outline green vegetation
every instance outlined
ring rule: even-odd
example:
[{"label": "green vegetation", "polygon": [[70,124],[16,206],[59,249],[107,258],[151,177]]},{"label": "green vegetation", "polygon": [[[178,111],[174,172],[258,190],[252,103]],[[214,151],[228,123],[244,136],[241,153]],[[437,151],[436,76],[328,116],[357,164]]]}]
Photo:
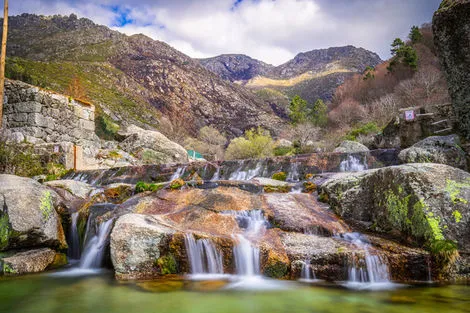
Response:
[{"label": "green vegetation", "polygon": [[328,108],[326,104],[325,104],[323,100],[319,99],[318,98],[313,107],[309,112],[308,114],[309,120],[312,124],[318,127],[324,127],[327,125],[328,121],[328,114],[327,116]]},{"label": "green vegetation", "polygon": [[418,66],[418,56],[416,50],[410,45],[405,44],[400,38],[396,38],[392,44],[392,48],[391,50],[393,57],[388,68],[389,72],[393,72],[395,67],[401,64],[409,68],[414,71],[416,71]]},{"label": "green vegetation", "polygon": [[160,269],[161,274],[165,275],[168,274],[177,274],[178,272],[177,263],[174,257],[170,254],[159,258],[156,262],[157,265]]},{"label": "green vegetation", "polygon": [[456,242],[449,240],[435,240],[430,244],[429,249],[434,259],[434,261],[440,268],[444,268],[450,265],[455,263],[455,262],[459,256],[458,247]]},{"label": "green vegetation", "polygon": [[462,214],[458,211],[456,210],[452,212],[453,217],[454,216],[456,224],[457,223],[459,223],[460,222],[462,218]]},{"label": "green vegetation", "polygon": [[381,132],[381,128],[374,122],[368,122],[368,123],[360,125],[357,126],[348,132],[344,139],[345,140],[357,141],[357,139],[360,135],[364,135],[377,134]]},{"label": "green vegetation", "polygon": [[174,190],[177,189],[179,189],[185,185],[184,179],[183,181],[181,178],[177,178],[179,179],[176,179],[171,182],[170,183],[169,187]]},{"label": "green vegetation", "polygon": [[364,81],[369,80],[371,80],[375,78],[375,73],[374,75],[375,70],[374,67],[368,66],[367,66],[365,71],[364,74],[363,79]]},{"label": "green vegetation", "polygon": [[14,175],[30,177],[33,176],[43,174],[46,170],[43,165],[39,156],[34,153],[32,145],[7,143],[0,140],[0,173],[14,174]]},{"label": "green vegetation", "polygon": [[448,193],[453,204],[457,204],[460,203],[464,204],[468,204],[468,201],[465,199],[460,197],[461,189],[464,188],[470,189],[470,181],[468,182],[460,183],[453,180],[447,180],[446,183],[446,187],[445,189],[447,193]]},{"label": "green vegetation", "polygon": [[412,44],[415,44],[419,42],[423,39],[423,36],[418,26],[412,26],[411,30],[408,36],[409,39],[411,40]]},{"label": "green vegetation", "polygon": [[273,156],[274,142],[270,135],[268,131],[258,127],[258,129],[253,129],[246,131],[244,137],[239,137],[232,140],[227,148],[225,157],[228,159],[238,159],[261,158]]},{"label": "green vegetation", "polygon": [[155,192],[153,191],[157,191],[163,188],[164,186],[164,184],[147,183],[140,181],[136,183],[135,191],[136,193],[140,193],[148,191]]},{"label": "green vegetation", "polygon": [[3,213],[0,212],[0,252],[8,246],[11,231],[9,222],[9,218],[7,214]]},{"label": "green vegetation", "polygon": [[328,119],[327,113],[328,109],[325,103],[321,99],[317,99],[315,103],[312,108],[308,108],[308,102],[296,94],[291,101],[289,107],[289,117],[294,125],[296,125],[308,122],[318,127],[323,127],[327,125]]},{"label": "green vegetation", "polygon": [[306,122],[307,118],[307,102],[299,96],[297,95],[295,96],[294,96],[290,103],[289,108],[289,117],[291,120],[293,124],[297,124]]},{"label": "green vegetation", "polygon": [[290,156],[296,154],[296,149],[293,147],[275,147],[273,151],[275,157],[276,156]]},{"label": "green vegetation", "polygon": [[70,172],[70,170],[67,170],[64,165],[57,163],[51,162],[46,164],[46,172],[45,170],[46,176],[46,181],[49,181],[61,179],[64,176]]},{"label": "green vegetation", "polygon": [[272,175],[272,179],[281,181],[285,181],[287,177],[287,174],[284,172],[277,172]]},{"label": "green vegetation", "polygon": [[45,191],[43,195],[40,200],[40,210],[42,214],[44,221],[47,222],[51,216],[54,210],[52,196],[50,191]]},{"label": "green vegetation", "polygon": [[5,263],[3,263],[3,272],[6,274],[16,274],[18,273],[17,270],[13,269],[9,264]]},{"label": "green vegetation", "polygon": [[120,126],[113,121],[109,116],[102,112],[97,113],[98,115],[96,116],[95,121],[95,131],[98,136],[103,139],[108,140],[115,140],[116,138],[117,132],[119,131],[120,127]]}]

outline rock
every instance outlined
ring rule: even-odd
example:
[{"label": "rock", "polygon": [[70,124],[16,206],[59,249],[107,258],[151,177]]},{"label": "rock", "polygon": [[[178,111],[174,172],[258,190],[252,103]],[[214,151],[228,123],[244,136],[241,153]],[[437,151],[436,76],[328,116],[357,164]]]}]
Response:
[{"label": "rock", "polygon": [[2,209],[0,209],[0,251],[9,249],[20,248],[26,248],[42,246],[65,249],[67,245],[60,219],[56,211],[59,206],[60,198],[56,192],[32,179],[3,174],[0,174],[0,203],[2,203]]},{"label": "rock", "polygon": [[291,148],[293,147],[293,143],[291,141],[284,139],[280,139],[277,143],[277,147],[282,148]]},{"label": "rock", "polygon": [[131,124],[127,129],[121,132],[121,135],[127,136],[120,144],[122,150],[135,155],[146,163],[151,164],[180,163],[188,162],[188,158],[186,150],[176,143],[171,141],[162,134],[156,131],[145,130]]},{"label": "rock", "polygon": [[365,152],[369,152],[368,148],[362,144],[354,141],[350,141],[346,140],[341,143],[334,151],[334,152],[339,153],[354,153]]},{"label": "rock", "polygon": [[460,141],[458,135],[452,135],[448,136],[435,136],[429,137],[417,143],[411,147],[400,152],[399,157],[400,161],[404,163],[437,163],[444,164],[462,169],[467,170],[466,154],[465,153],[460,146]]},{"label": "rock", "polygon": [[468,57],[470,54],[470,0],[444,0],[438,11],[434,14],[433,21],[433,26],[434,42],[446,74],[448,86],[457,120],[455,124],[466,138],[470,140],[470,107],[469,103],[470,95],[470,77],[468,69],[470,68],[470,60]]},{"label": "rock", "polygon": [[165,226],[158,217],[135,214],[126,214],[118,219],[111,234],[111,258],[117,279],[131,279],[150,278],[158,275],[157,266],[157,260],[162,256],[161,247],[169,242],[175,231],[169,227]]},{"label": "rock", "polygon": [[457,242],[460,249],[466,250],[470,248],[470,237],[468,231],[470,224],[470,174],[459,169],[440,164],[426,164],[409,164],[356,173],[336,174],[321,184],[320,189],[322,193],[327,195],[332,209],[339,215],[345,219],[360,225],[364,228],[393,236],[401,240],[406,239],[414,243],[430,245],[435,241],[450,240]]},{"label": "rock", "polygon": [[328,236],[336,234],[350,232],[350,228],[340,220],[330,211],[326,208],[321,206],[314,197],[309,194],[287,194],[272,193],[263,195],[263,199],[268,208],[269,216],[272,216],[272,223],[286,231],[291,231],[320,234]]},{"label": "rock", "polygon": [[94,187],[87,183],[81,181],[73,180],[67,180],[58,180],[45,182],[44,185],[57,188],[64,189],[71,193],[73,195],[80,198],[85,199],[89,197],[97,188]]},{"label": "rock", "polygon": [[25,275],[23,274],[42,272],[48,268],[49,266],[53,264],[57,254],[54,250],[47,248],[43,248],[41,249],[31,250],[23,252],[20,252],[4,258],[0,260],[3,265],[2,268],[4,275]]}]

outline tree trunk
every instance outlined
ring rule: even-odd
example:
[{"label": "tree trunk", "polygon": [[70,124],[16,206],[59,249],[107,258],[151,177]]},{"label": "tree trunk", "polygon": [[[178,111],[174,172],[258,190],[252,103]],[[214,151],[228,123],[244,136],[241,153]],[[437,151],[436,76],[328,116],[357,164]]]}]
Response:
[{"label": "tree trunk", "polygon": [[5,69],[6,51],[7,36],[8,26],[8,0],[4,0],[4,14],[3,29],[1,49],[0,66],[0,122],[0,129],[2,128],[3,116],[4,94]]}]

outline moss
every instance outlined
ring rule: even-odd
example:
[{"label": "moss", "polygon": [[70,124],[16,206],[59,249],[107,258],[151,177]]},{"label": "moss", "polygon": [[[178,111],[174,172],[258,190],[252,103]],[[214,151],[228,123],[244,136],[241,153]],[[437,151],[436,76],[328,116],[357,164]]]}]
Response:
[{"label": "moss", "polygon": [[323,192],[322,191],[319,195],[318,200],[324,203],[328,203],[329,201],[329,197],[327,193]]},{"label": "moss", "polygon": [[457,223],[459,223],[460,222],[462,218],[462,214],[457,210],[456,210],[452,212],[453,217],[454,216],[456,224]]},{"label": "moss", "polygon": [[145,183],[145,182],[140,181],[136,184],[135,191],[136,193],[140,193],[148,191],[154,192],[159,190],[163,188],[164,186],[164,184],[149,183]]},{"label": "moss", "polygon": [[305,179],[309,180],[313,178],[314,175],[310,173],[309,173],[305,175]]},{"label": "moss", "polygon": [[121,203],[123,202],[132,196],[133,192],[131,187],[124,185],[122,185],[115,188],[110,188],[105,190],[104,194],[106,197],[108,201],[115,203]]},{"label": "moss", "polygon": [[3,263],[3,273],[8,274],[18,274],[18,271],[10,266],[8,263]]},{"label": "moss", "polygon": [[46,222],[48,221],[52,214],[54,209],[53,206],[52,196],[50,191],[45,191],[40,201],[40,210],[42,214],[43,218]]},{"label": "moss", "polygon": [[120,159],[122,157],[120,153],[115,150],[113,150],[108,153],[108,157],[114,159]]},{"label": "moss", "polygon": [[65,253],[56,253],[53,261],[48,267],[48,269],[54,269],[62,267],[68,264],[68,262],[67,257]]},{"label": "moss", "polygon": [[176,179],[171,182],[170,183],[169,187],[174,190],[177,189],[179,189],[185,185],[185,183],[182,179],[178,178],[179,179]]},{"label": "moss", "polygon": [[286,193],[290,192],[291,188],[292,187],[285,185],[287,186],[277,186],[267,185],[262,189],[267,193]]},{"label": "moss", "polygon": [[464,204],[468,204],[468,201],[465,199],[460,197],[461,190],[462,188],[466,188],[470,189],[470,182],[467,181],[462,183],[454,181],[455,180],[447,180],[446,182],[446,186],[445,190],[449,195],[453,204],[457,204],[460,203]]},{"label": "moss", "polygon": [[164,275],[169,274],[177,274],[178,270],[177,262],[176,261],[173,255],[169,255],[163,256],[158,259],[157,259],[156,263],[160,270],[160,273]]},{"label": "moss", "polygon": [[272,175],[272,179],[282,181],[286,181],[287,177],[287,174],[284,172],[277,172]]},{"label": "moss", "polygon": [[303,184],[305,191],[309,193],[313,192],[317,190],[317,185],[315,183],[311,182],[304,182]]},{"label": "moss", "polygon": [[264,274],[269,277],[277,279],[284,278],[287,274],[289,269],[287,264],[278,260],[272,260],[266,264],[264,268]]},{"label": "moss", "polygon": [[0,251],[4,249],[8,246],[11,232],[11,226],[10,228],[9,218],[7,214],[4,214],[0,215]]},{"label": "moss", "polygon": [[391,190],[387,191],[385,194],[385,203],[387,208],[389,219],[393,227],[404,230],[411,226],[411,221],[408,216],[408,208],[411,195],[404,197],[402,196],[403,190],[398,186],[398,195]]}]

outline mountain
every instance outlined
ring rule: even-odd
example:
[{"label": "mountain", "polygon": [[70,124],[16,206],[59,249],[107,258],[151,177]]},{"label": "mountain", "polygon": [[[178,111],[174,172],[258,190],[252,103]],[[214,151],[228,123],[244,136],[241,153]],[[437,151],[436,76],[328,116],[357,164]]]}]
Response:
[{"label": "mountain", "polygon": [[244,55],[223,55],[207,59],[199,60],[202,65],[222,78],[256,90],[269,89],[278,91],[286,96],[291,97],[297,94],[312,103],[319,98],[330,100],[335,89],[347,78],[356,73],[362,73],[368,65],[373,67],[383,62],[378,55],[365,49],[351,46],[314,50],[308,52],[300,53],[291,60],[279,66],[272,66]]},{"label": "mountain", "polygon": [[65,92],[76,77],[85,91],[87,99],[98,106],[97,114],[118,123],[130,122],[149,128],[157,128],[165,134],[183,133],[193,135],[204,125],[212,125],[231,136],[238,136],[246,129],[259,125],[275,132],[280,130],[285,122],[276,113],[276,107],[262,100],[252,92],[241,86],[225,81],[205,68],[197,61],[192,59],[163,42],[157,41],[143,35],[128,36],[83,18],[79,19],[74,15],[45,17],[31,14],[9,17],[9,27],[7,51],[7,77],[18,79],[60,92]]}]

